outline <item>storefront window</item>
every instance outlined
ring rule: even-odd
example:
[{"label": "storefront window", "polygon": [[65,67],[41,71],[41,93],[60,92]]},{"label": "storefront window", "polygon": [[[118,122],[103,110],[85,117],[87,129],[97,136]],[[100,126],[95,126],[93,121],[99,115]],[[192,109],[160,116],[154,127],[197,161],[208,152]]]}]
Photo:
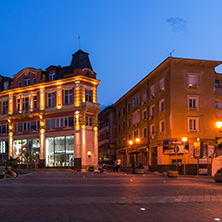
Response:
[{"label": "storefront window", "polygon": [[53,166],[58,167],[73,166],[74,164],[74,136],[67,136],[65,137],[59,137],[47,138],[46,141],[46,166],[51,167]]}]

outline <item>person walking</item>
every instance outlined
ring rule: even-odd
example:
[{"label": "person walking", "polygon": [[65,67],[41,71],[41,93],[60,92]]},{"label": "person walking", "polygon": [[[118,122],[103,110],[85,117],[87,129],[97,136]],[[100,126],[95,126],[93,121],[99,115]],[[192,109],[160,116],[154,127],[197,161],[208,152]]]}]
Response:
[{"label": "person walking", "polygon": [[114,164],[113,172],[117,172],[117,159],[116,161],[115,159]]},{"label": "person walking", "polygon": [[120,172],[121,158],[120,160],[118,157],[117,162],[116,172]]}]

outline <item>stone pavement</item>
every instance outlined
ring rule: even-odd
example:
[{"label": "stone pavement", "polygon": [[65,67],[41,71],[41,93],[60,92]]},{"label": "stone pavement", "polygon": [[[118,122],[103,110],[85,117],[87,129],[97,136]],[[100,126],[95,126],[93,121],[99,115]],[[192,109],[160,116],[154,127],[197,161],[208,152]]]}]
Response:
[{"label": "stone pavement", "polygon": [[124,173],[109,173],[105,174],[93,173],[79,173],[78,172],[36,172],[20,176],[17,178],[4,179],[0,180],[0,221],[82,221],[86,222],[136,221],[189,221],[222,221],[222,184],[215,183],[213,179],[209,177],[180,177],[176,179],[150,175],[135,175]]}]

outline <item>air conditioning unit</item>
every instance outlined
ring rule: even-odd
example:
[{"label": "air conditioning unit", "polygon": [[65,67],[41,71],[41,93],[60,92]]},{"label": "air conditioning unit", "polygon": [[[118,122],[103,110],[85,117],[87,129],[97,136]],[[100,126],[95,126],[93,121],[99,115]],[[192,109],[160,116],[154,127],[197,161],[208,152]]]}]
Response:
[{"label": "air conditioning unit", "polygon": [[154,139],[155,137],[155,135],[151,135],[150,138],[150,139]]}]

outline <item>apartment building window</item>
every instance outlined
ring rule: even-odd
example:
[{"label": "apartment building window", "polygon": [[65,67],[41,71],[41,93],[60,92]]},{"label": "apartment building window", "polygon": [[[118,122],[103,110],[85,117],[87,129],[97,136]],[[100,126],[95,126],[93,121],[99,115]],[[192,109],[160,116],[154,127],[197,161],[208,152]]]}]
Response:
[{"label": "apartment building window", "polygon": [[216,100],[215,103],[215,108],[219,108],[219,101]]},{"label": "apartment building window", "polygon": [[23,125],[23,131],[29,131],[30,129],[30,122],[24,122]]},{"label": "apartment building window", "polygon": [[93,102],[92,101],[92,90],[89,90],[85,89],[85,101]]},{"label": "apartment building window", "polygon": [[17,111],[21,111],[20,110],[21,103],[19,102],[21,102],[19,97],[17,100]]},{"label": "apartment building window", "polygon": [[7,114],[8,112],[8,101],[3,101],[2,104],[2,114]]},{"label": "apartment building window", "polygon": [[72,98],[72,90],[65,90],[65,105],[72,104],[73,103]]},{"label": "apartment building window", "polygon": [[48,107],[54,107],[55,105],[55,92],[51,93],[48,93]]},{"label": "apartment building window", "polygon": [[118,114],[119,119],[121,115],[121,111],[119,109]]},{"label": "apartment building window", "polygon": [[164,133],[165,131],[165,120],[163,120],[159,122],[160,132],[160,133]]},{"label": "apartment building window", "polygon": [[33,77],[33,84],[36,84],[36,77]]},{"label": "apartment building window", "polygon": [[123,107],[123,115],[125,115],[125,107]]},{"label": "apartment building window", "polygon": [[147,136],[147,128],[144,128],[143,131],[143,138],[146,138]]},{"label": "apartment building window", "polygon": [[215,79],[215,87],[220,87],[220,83],[219,79]]},{"label": "apartment building window", "polygon": [[139,99],[137,95],[134,99],[134,103],[133,101],[134,107],[138,106],[139,102]]},{"label": "apartment building window", "polygon": [[193,87],[197,86],[197,82],[198,84],[197,79],[197,75],[193,74],[189,74],[188,77],[188,85],[189,87]]},{"label": "apartment building window", "polygon": [[24,86],[26,86],[30,85],[30,77],[25,77],[24,80]]},{"label": "apartment building window", "polygon": [[151,135],[153,135],[154,137],[155,133],[155,124],[152,124],[150,127]]},{"label": "apartment building window", "polygon": [[152,105],[150,108],[150,116],[152,116],[152,118],[155,114],[155,105]]},{"label": "apartment building window", "polygon": [[18,87],[21,87],[21,81],[18,81]]},{"label": "apartment building window", "polygon": [[23,97],[23,111],[28,111],[29,109],[29,97],[25,97],[24,99]]},{"label": "apartment building window", "polygon": [[124,135],[123,140],[123,145],[127,144],[126,143],[126,137]]},{"label": "apartment building window", "polygon": [[150,88],[150,95],[154,97],[155,95],[155,86],[153,84]]},{"label": "apartment building window", "polygon": [[128,112],[132,111],[131,110],[131,105],[132,104],[128,103]]},{"label": "apartment building window", "polygon": [[0,125],[0,132],[1,134],[8,133],[8,125]]},{"label": "apartment building window", "polygon": [[128,119],[128,127],[131,127],[131,119]]},{"label": "apartment building window", "polygon": [[57,78],[55,78],[56,76],[55,71],[51,71],[49,74],[49,81],[53,81]]},{"label": "apartment building window", "polygon": [[147,110],[143,110],[143,120],[146,120],[147,118]]},{"label": "apartment building window", "polygon": [[199,126],[199,118],[193,117],[189,118],[188,119],[188,127],[189,131],[198,131],[199,127],[198,124]]},{"label": "apartment building window", "polygon": [[136,130],[132,133],[134,134],[134,138],[135,138],[139,137],[139,133],[138,130]]},{"label": "apartment building window", "polygon": [[159,101],[159,112],[160,112],[164,111],[165,107],[165,99],[163,99]]},{"label": "apartment building window", "polygon": [[37,109],[37,98],[36,94],[33,98],[33,108],[36,109]]},{"label": "apartment building window", "polygon": [[92,117],[90,117],[86,116],[86,126],[92,126],[93,121]]},{"label": "apartment building window", "polygon": [[118,126],[119,133],[121,129],[120,123]]},{"label": "apartment building window", "polygon": [[129,141],[131,139],[131,135],[129,133],[128,138]]},{"label": "apartment building window", "polygon": [[123,131],[125,128],[125,120],[123,123]]},{"label": "apartment building window", "polygon": [[165,87],[164,86],[164,78],[163,78],[159,81],[159,85],[160,91],[163,91]]},{"label": "apartment building window", "polygon": [[9,82],[7,81],[8,82],[4,82],[4,90],[8,90],[9,88]]},{"label": "apartment building window", "polygon": [[191,108],[198,108],[198,97],[196,96],[188,96],[188,107]]}]

